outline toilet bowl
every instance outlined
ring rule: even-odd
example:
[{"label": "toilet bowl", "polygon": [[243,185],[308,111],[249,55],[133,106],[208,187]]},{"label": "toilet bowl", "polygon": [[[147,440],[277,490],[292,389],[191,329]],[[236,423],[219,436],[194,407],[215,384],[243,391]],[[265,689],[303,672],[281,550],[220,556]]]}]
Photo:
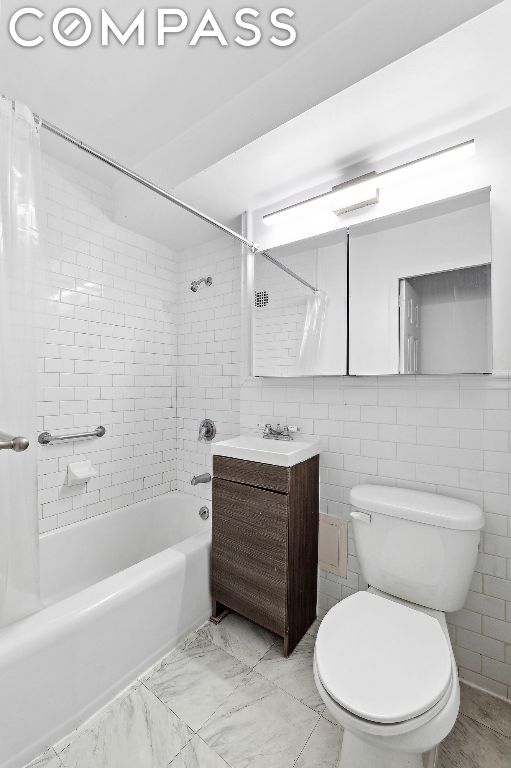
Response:
[{"label": "toilet bowl", "polygon": [[314,676],[317,688],[331,718],[345,729],[340,768],[433,768],[437,746],[448,734],[455,723],[459,707],[459,686],[457,670],[443,613],[420,608],[371,589],[353,595],[337,605],[325,618],[318,633],[314,658]]},{"label": "toilet bowl", "polygon": [[314,676],[317,688],[331,719],[345,728],[339,768],[434,768],[438,746],[454,726],[459,710],[459,684],[457,670],[444,613],[457,610],[463,606],[475,565],[484,515],[475,504],[434,494],[382,486],[359,486],[351,490],[352,516],[355,543],[363,577],[371,586],[368,590],[351,595],[328,612],[319,628],[314,655]]}]

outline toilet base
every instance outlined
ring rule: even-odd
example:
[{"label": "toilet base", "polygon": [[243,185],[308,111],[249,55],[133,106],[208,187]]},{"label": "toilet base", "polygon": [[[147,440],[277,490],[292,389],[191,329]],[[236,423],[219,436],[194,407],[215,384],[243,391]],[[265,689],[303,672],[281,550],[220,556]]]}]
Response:
[{"label": "toilet base", "polygon": [[357,736],[345,730],[343,738],[339,768],[435,768],[437,748],[423,754],[419,753],[411,753],[380,748],[361,739]]}]

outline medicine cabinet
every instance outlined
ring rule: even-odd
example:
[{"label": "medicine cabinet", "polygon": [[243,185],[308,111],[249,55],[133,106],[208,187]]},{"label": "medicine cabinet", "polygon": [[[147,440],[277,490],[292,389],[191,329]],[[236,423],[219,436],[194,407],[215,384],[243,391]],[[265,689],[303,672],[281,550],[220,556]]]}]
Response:
[{"label": "medicine cabinet", "polygon": [[252,315],[252,367],[254,376],[285,377],[336,375],[367,375],[489,373],[492,369],[491,244],[490,189],[486,188],[386,217],[367,222],[327,235],[273,249],[270,254],[320,290],[316,294],[263,258],[255,259]]}]

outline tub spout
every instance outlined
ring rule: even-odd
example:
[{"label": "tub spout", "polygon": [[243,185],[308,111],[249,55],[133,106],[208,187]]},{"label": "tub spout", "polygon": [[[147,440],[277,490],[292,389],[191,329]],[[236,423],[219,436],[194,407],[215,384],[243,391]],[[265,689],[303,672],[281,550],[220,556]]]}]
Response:
[{"label": "tub spout", "polygon": [[191,486],[195,486],[201,483],[205,483],[206,484],[211,482],[211,474],[207,473],[205,473],[198,476],[194,476],[191,481]]}]

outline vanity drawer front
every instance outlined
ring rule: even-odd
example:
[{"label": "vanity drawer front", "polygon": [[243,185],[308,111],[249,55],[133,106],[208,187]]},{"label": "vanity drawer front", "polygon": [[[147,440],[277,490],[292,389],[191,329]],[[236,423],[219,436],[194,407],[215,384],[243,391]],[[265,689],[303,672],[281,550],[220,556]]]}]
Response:
[{"label": "vanity drawer front", "polygon": [[215,477],[241,484],[270,490],[285,494],[289,492],[290,469],[285,467],[219,456],[213,456],[213,473]]},{"label": "vanity drawer front", "polygon": [[287,512],[287,497],[273,492],[244,486],[215,478],[213,485],[212,591],[215,599],[271,630],[282,634],[286,629],[287,565],[288,555]]}]

